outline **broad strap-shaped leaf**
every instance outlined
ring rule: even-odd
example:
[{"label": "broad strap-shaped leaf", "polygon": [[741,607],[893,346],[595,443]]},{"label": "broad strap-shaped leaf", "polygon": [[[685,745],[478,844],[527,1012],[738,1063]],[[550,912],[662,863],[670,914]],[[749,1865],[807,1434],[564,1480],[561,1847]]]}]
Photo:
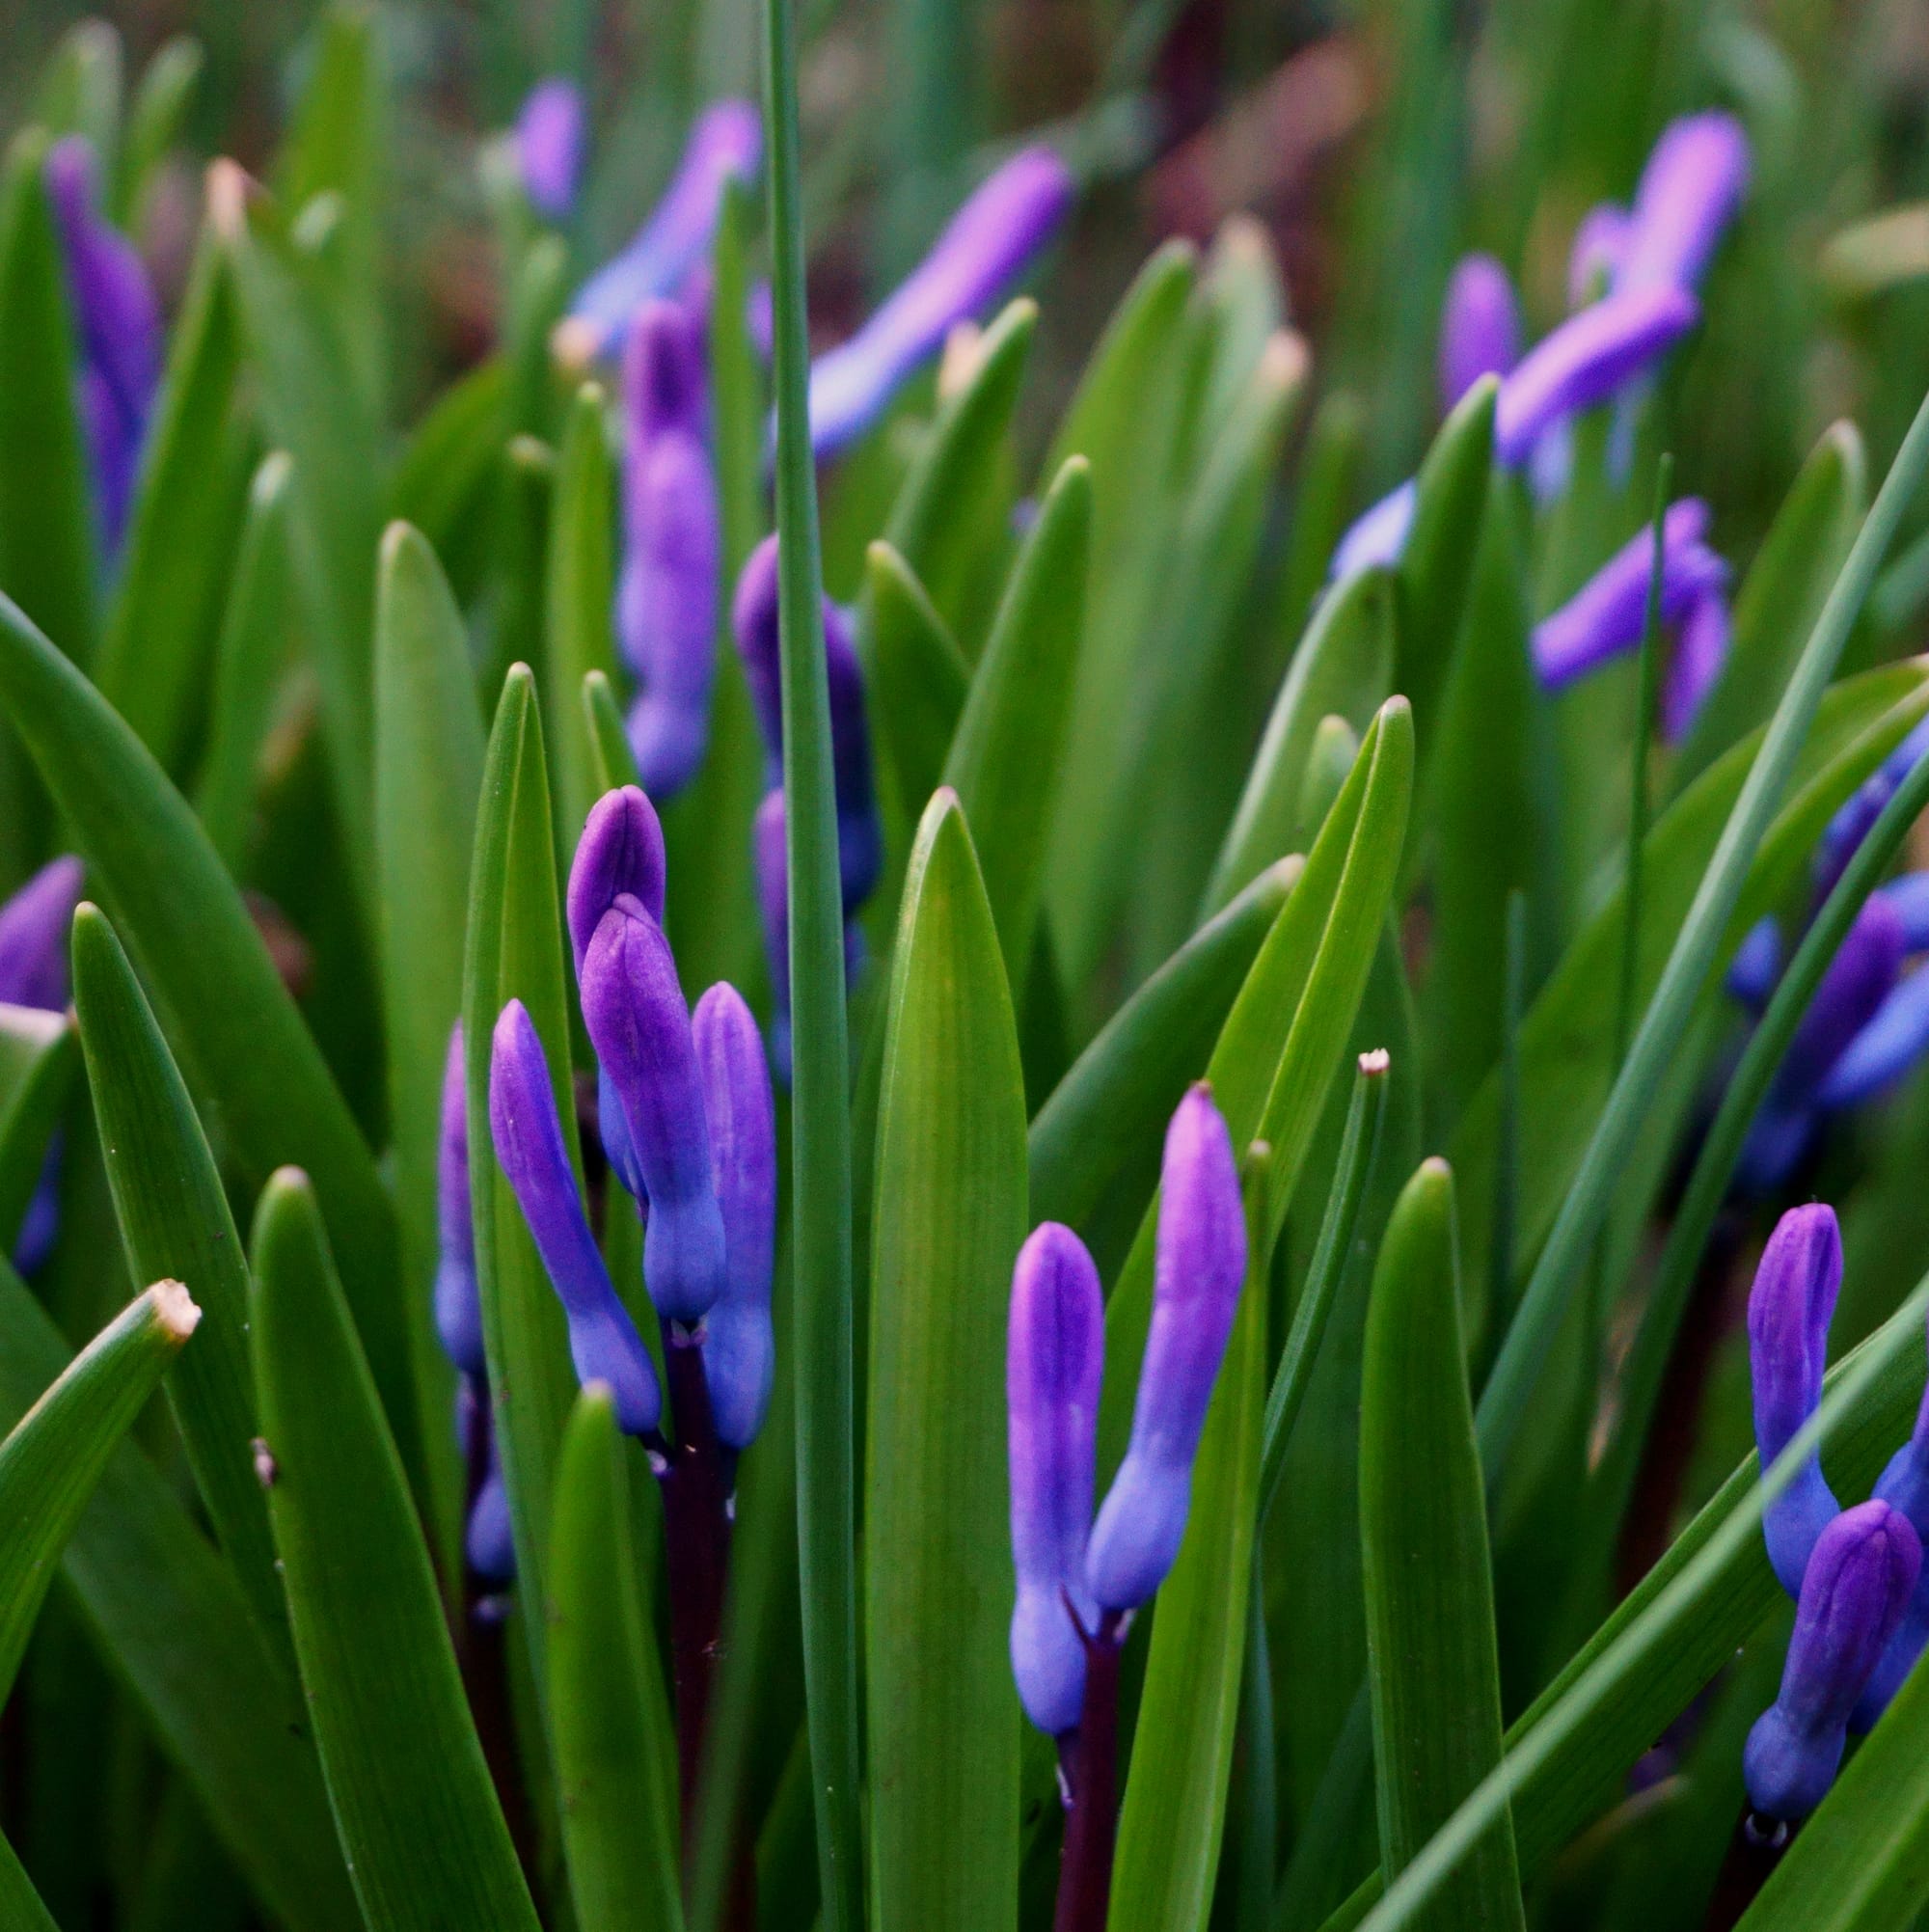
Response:
[{"label": "broad strap-shaped leaf", "polygon": [[1012,1595],[1000,1354],[1013,1265],[1027,1223],[1023,1092],[1014,1017],[989,899],[958,797],[941,788],[925,814],[911,860],[892,974],[876,1162],[865,1524],[873,1559],[866,1571],[872,1898],[881,1923],[975,1932],[1016,1927],[1018,1707],[1005,1654]]},{"label": "broad strap-shaped leaf", "polygon": [[623,1445],[607,1387],[591,1385],[571,1413],[557,1463],[551,1550],[549,1659],[554,1755],[571,1894],[582,1932],[682,1932],[673,1781],[675,1745],[659,1655],[640,1592],[639,1558]]},{"label": "broad strap-shaped leaf", "polygon": [[264,1190],[253,1229],[253,1343],[269,1472],[269,1500],[306,1697],[344,1853],[369,1932],[467,1924],[533,1932],[538,1924],[470,1716],[434,1578],[399,1458],[345,1307],[312,1189],[298,1170],[283,1169]]},{"label": "broad strap-shaped leaf", "polygon": [[12,1253],[43,1173],[79,1062],[79,1042],[69,1016],[0,1003],[0,1252]]},{"label": "broad strap-shaped leaf", "polygon": [[228,1129],[235,1166],[246,1181],[259,1181],[280,1160],[299,1161],[312,1176],[328,1215],[347,1292],[392,1424],[412,1460],[419,1428],[402,1314],[395,1292],[396,1243],[393,1206],[365,1142],[240,897],[193,813],[127,725],[14,605],[0,597],[0,698],[69,824],[122,939],[163,1013],[192,1086],[213,1100]]},{"label": "broad strap-shaped leaf", "polygon": [[392,517],[418,528],[443,563],[459,602],[465,603],[503,568],[500,548],[506,506],[498,502],[505,445],[509,438],[515,372],[504,352],[486,358],[441,391],[408,434],[396,456],[386,505]]},{"label": "broad strap-shaped leaf", "polygon": [[[1445,1162],[1429,1158],[1412,1177],[1397,1204],[1382,1241],[1368,1310],[1361,1388],[1360,1505],[1382,1868],[1398,1873],[1458,1804],[1501,1759],[1502,1720],[1484,1497],[1461,1338],[1452,1175]],[[1496,1932],[1525,1925],[1510,1823],[1505,1815],[1430,1903],[1424,1923],[1433,1932]]]},{"label": "broad strap-shaped leaf", "polygon": [[198,1341],[167,1386],[188,1458],[216,1535],[271,1646],[286,1645],[286,1616],[263,1498],[249,1448],[258,1427],[247,1340],[247,1268],[238,1233],[202,1125],[165,1040],[112,927],[95,908],[83,904],[74,917],[72,939],[74,995],[103,1156],[130,1273],[136,1281],[171,1278],[191,1283],[202,1313]]},{"label": "broad strap-shaped leaf", "polygon": [[71,370],[75,357],[59,248],[41,173],[47,147],[46,135],[31,128],[13,141],[0,180],[0,585],[74,661],[88,662],[95,639],[95,546],[86,463]]},{"label": "broad strap-shaped leaf", "polygon": [[[228,1566],[190,1518],[174,1486],[129,1443],[113,1454],[68,1543],[62,1568],[86,1619],[149,1721],[162,1749],[180,1770],[226,1849],[270,1912],[299,1932],[340,1932],[357,1915],[297,1685],[275,1664]],[[42,1308],[11,1268],[0,1263],[0,1426],[13,1427],[70,1363],[71,1353]]]},{"label": "broad strap-shaped leaf", "polygon": [[552,1540],[550,1505],[556,1456],[576,1388],[563,1313],[496,1155],[490,1128],[489,1073],[494,1026],[506,1003],[519,997],[530,1012],[547,1055],[566,1146],[575,1164],[580,1159],[570,1068],[568,993],[544,744],[531,672],[517,665],[505,682],[486,753],[471,877],[463,990],[470,1179],[478,1285],[495,1423],[513,1523],[525,1641],[530,1644],[539,1692],[546,1681],[542,1665],[546,1615],[543,1578]]},{"label": "broad strap-shaped leaf", "polygon": [[122,564],[98,666],[99,688],[177,780],[192,740],[224,607],[246,511],[252,434],[237,389],[243,346],[231,271],[212,228],[204,225],[181,310],[172,331],[167,367],[143,459]]},{"label": "broad strap-shaped leaf", "polygon": [[194,1332],[201,1313],[180,1283],[166,1280],[146,1291],[93,1339],[0,1444],[0,1520],[8,1526],[0,1543],[0,1696],[11,1690],[36,1616],[67,1542],[110,1456],[155,1386]]},{"label": "broad strap-shaped leaf", "polygon": [[1010,983],[1019,987],[1030,961],[1084,626],[1091,542],[1092,490],[1087,463],[1073,456],[1056,476],[1019,554],[950,747],[944,773],[969,822]]},{"label": "broad strap-shaped leaf", "polygon": [[867,670],[873,696],[872,723],[884,769],[895,780],[901,813],[914,824],[940,782],[971,683],[971,671],[960,647],[910,565],[887,542],[879,539],[867,548],[863,611]]},{"label": "broad strap-shaped leaf", "polygon": [[0,1923],[10,1932],[59,1932],[59,1928],[9,1843],[0,1837]]}]

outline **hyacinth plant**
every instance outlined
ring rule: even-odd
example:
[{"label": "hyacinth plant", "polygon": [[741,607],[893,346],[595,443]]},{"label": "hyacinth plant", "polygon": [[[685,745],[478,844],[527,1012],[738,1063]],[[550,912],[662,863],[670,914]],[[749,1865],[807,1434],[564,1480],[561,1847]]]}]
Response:
[{"label": "hyacinth plant", "polygon": [[[1365,9],[1359,29],[1297,18],[1291,48],[1133,13],[1068,112],[992,139],[956,10],[895,9],[891,104],[846,96],[856,23],[765,0],[759,61],[726,58],[749,13],[669,7],[703,53],[672,86],[588,8],[476,41],[478,138],[431,122],[417,16],[331,8],[304,25],[271,150],[187,158],[241,55],[170,41],[123,96],[117,31],[86,22],[25,86],[0,185],[0,1930],[681,1932],[1332,1932],[1476,1927],[1891,1932],[1929,1910],[1929,884],[1915,830],[1929,808],[1929,441],[1921,207],[1881,202],[1921,141],[1854,111],[1876,35],[1694,7],[1686,41],[1603,11]],[[423,331],[422,152],[467,249],[465,327]],[[1347,188],[1316,213],[1252,151],[1324,115]]]}]

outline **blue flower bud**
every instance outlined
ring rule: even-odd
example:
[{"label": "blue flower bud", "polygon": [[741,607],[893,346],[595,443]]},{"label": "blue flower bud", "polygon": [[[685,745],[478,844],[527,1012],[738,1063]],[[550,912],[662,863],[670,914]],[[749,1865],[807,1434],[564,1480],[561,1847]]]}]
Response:
[{"label": "blue flower bud", "polygon": [[[1851,1729],[1861,1733],[1872,1728],[1929,1645],[1929,1572],[1919,1572],[1903,1615],[1863,1693],[1851,1721]],[[1889,1461],[1874,1487],[1873,1496],[1905,1516],[1919,1541],[1929,1533],[1929,1393],[1926,1389],[1910,1438]]]},{"label": "blue flower bud", "polygon": [[1872,1500],[1834,1516],[1822,1531],[1801,1585],[1797,1616],[1778,1701],[1753,1725],[1744,1751],[1744,1774],[1751,1804],[1764,1817],[1791,1821],[1807,1817],[1824,1798],[1839,1767],[1852,1713],[1898,1623],[1921,1568],[1921,1544],[1906,1518],[1881,1501]]},{"label": "blue flower bud", "polygon": [[1871,1098],[1890,1086],[1929,1052],[1929,982],[1920,970],[1902,979],[1831,1069],[1818,1093],[1818,1102],[1827,1110],[1836,1110]]},{"label": "blue flower bud", "polygon": [[881,417],[903,381],[940,348],[953,325],[982,313],[1046,245],[1071,208],[1076,186],[1069,170],[1050,149],[1038,145],[1019,151],[966,200],[926,258],[852,339],[817,360],[810,370],[808,404],[813,449],[821,459],[852,444]]},{"label": "blue flower bud", "polygon": [[1519,357],[1520,318],[1513,286],[1505,267],[1492,255],[1475,254],[1463,258],[1454,268],[1444,298],[1438,356],[1438,373],[1442,409],[1451,411],[1483,375],[1507,376]]},{"label": "blue flower bud", "polygon": [[1827,895],[1890,799],[1922,756],[1929,753],[1929,717],[1925,717],[1908,733],[1871,776],[1834,814],[1824,833],[1816,868],[1815,893],[1818,899]]},{"label": "blue flower bud", "polygon": [[487,1391],[477,1378],[465,1374],[458,1383],[456,1406],[456,1434],[467,1465],[482,1461],[484,1473],[471,1502],[464,1537],[464,1556],[469,1568],[482,1581],[501,1586],[514,1581],[515,1556],[509,1505]]},{"label": "blue flower bud", "polygon": [[458,1370],[476,1379],[487,1374],[475,1250],[469,1168],[463,1028],[459,1022],[452,1030],[446,1060],[440,1117],[437,1197],[440,1255],[433,1293],[434,1320],[444,1351]]},{"label": "blue flower bud", "polygon": [[522,1001],[513,999],[503,1011],[493,1035],[489,1116],[495,1149],[567,1319],[572,1358],[581,1384],[599,1379],[611,1387],[619,1428],[639,1436],[656,1429],[662,1411],[655,1369],[634,1323],[614,1291],[584,1211],[564,1143],[544,1049]]},{"label": "blue flower bud", "polygon": [[1011,1531],[1018,1588],[1009,1646],[1020,1701],[1032,1723],[1048,1734],[1060,1737],[1078,1724],[1086,1675],[1085,1633],[1098,1627],[1097,1606],[1086,1585],[1086,1556],[1094,1495],[1097,1416],[1104,1353],[1102,1291],[1096,1266],[1078,1236],[1061,1224],[1046,1222],[1026,1239],[1015,1265],[1008,1329],[1007,1379]]},{"label": "blue flower bud", "polygon": [[[1819,1402],[1827,1357],[1827,1336],[1841,1279],[1841,1247],[1834,1212],[1827,1205],[1817,1204],[1793,1209],[1781,1217],[1764,1251],[1750,1296],[1748,1318],[1754,1427],[1761,1467],[1765,1472],[1813,1414]],[[1767,1507],[1763,1527],[1771,1566],[1791,1596],[1800,1595],[1803,1577],[1821,1533],[1838,1511],[1816,1455],[1811,1453],[1792,1483]]]},{"label": "blue flower bud", "polygon": [[1751,161],[1748,140],[1736,119],[1724,112],[1706,112],[1678,119],[1664,129],[1644,170],[1615,273],[1616,292],[1657,286],[1692,289],[1699,284],[1720,238],[1737,212],[1749,187]]},{"label": "blue flower bud", "polygon": [[50,1012],[64,1011],[68,999],[68,938],[84,881],[81,860],[67,855],[44,865],[0,906],[0,1001]]},{"label": "blue flower bud", "polygon": [[624,354],[623,560],[617,591],[616,631],[626,661],[641,687],[629,720],[629,737],[644,786],[656,796],[671,797],[694,776],[707,746],[722,535],[717,484],[707,441],[703,328],[697,315],[676,303],[654,297],[640,305]]},{"label": "blue flower bud", "polygon": [[765,1418],[775,1373],[772,1299],[777,1188],[774,1111],[770,1074],[756,1022],[741,995],[728,983],[718,983],[701,995],[693,1018],[692,1027],[710,1140],[714,1184],[724,1232],[725,1278],[723,1289],[705,1320],[703,1356],[717,1435],[724,1444],[742,1450],[754,1439]]},{"label": "blue flower bud", "polygon": [[551,76],[537,83],[525,99],[515,129],[516,159],[525,194],[537,212],[551,222],[565,222],[573,211],[584,154],[586,116],[581,88],[564,76]]},{"label": "blue flower bud", "polygon": [[1146,1601],[1179,1554],[1189,1503],[1191,1465],[1240,1295],[1246,1262],[1246,1237],[1239,1183],[1229,1132],[1205,1082],[1190,1088],[1169,1125],[1163,1158],[1153,1308],[1128,1448],[1093,1530],[1086,1569],[1091,1594],[1104,1610],[1128,1610]]},{"label": "blue flower bud", "polygon": [[689,1326],[700,1320],[717,1300],[724,1283],[724,1236],[712,1179],[710,1147],[690,1019],[667,939],[640,902],[625,892],[603,914],[588,944],[581,976],[582,1012],[595,1053],[618,1102],[628,1145],[647,1206],[643,1262],[645,1286],[660,1316]]}]

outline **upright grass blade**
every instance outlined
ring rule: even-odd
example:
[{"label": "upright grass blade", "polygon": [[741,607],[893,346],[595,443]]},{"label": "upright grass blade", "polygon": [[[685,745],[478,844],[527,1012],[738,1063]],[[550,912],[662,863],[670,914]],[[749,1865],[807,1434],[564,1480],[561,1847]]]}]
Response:
[{"label": "upright grass blade", "polygon": [[125,723],[13,604],[0,597],[0,697],[73,830],[127,946],[167,1018],[192,1085],[213,1100],[231,1134],[234,1163],[245,1180],[258,1180],[281,1157],[305,1162],[328,1211],[353,1310],[398,1441],[415,1465],[419,1428],[403,1319],[394,1290],[396,1242],[393,1206],[364,1141],[233,884],[191,811]]},{"label": "upright grass blade", "polygon": [[571,405],[559,451],[550,525],[543,690],[555,742],[557,812],[565,852],[571,849],[594,801],[588,744],[579,698],[584,676],[593,668],[613,674],[614,485],[604,392],[594,383],[583,385]]},{"label": "upright grass blade", "polygon": [[765,130],[774,313],[777,525],[780,535],[780,616],[793,1058],[793,1207],[801,1609],[825,1932],[856,1932],[864,1918],[856,1656],[852,1310],[852,1173],[842,920],[824,647],[817,503],[809,439],[801,184],[799,152],[796,28],[790,0],[764,0]]},{"label": "upright grass blade", "polygon": [[77,1033],[69,1016],[0,1003],[0,1252],[12,1253],[46,1167],[49,1150],[59,1127],[80,1058]]},{"label": "upright grass blade", "polygon": [[1836,662],[1894,532],[1929,463],[1929,400],[1924,401],[1802,653],[1671,952],[1670,958],[1481,1394],[1479,1412],[1483,1458],[1491,1474],[1505,1456],[1586,1253],[1608,1207],[1614,1183],[1685,1032],[1760,846]]},{"label": "upright grass blade", "polygon": [[110,610],[96,676],[99,687],[172,776],[181,779],[226,598],[231,612],[235,604],[229,587],[247,505],[253,435],[239,390],[242,342],[231,271],[212,227],[204,227],[182,309],[172,333],[167,367],[144,458],[118,585]]},{"label": "upright grass blade", "polygon": [[344,1853],[369,1932],[471,1924],[535,1932],[537,1921],[470,1717],[432,1571],[402,1469],[337,1281],[313,1191],[298,1170],[282,1169],[264,1190],[253,1229],[253,1346],[271,1476],[268,1492],[303,1682]]},{"label": "upright grass blade", "polygon": [[41,175],[48,141],[31,128],[13,141],[0,180],[0,586],[77,663],[92,657],[95,636],[95,545],[74,384],[62,378],[75,359],[59,251]]},{"label": "upright grass blade", "polygon": [[996,1373],[1013,1263],[1027,1227],[1023,1086],[1013,1013],[991,902],[957,795],[940,788],[924,816],[912,857],[893,960],[876,1169],[865,1522],[871,1549],[889,1556],[867,1566],[866,1608],[872,1896],[880,1923],[987,1932],[1017,1926],[1018,1708],[1005,1655],[1012,1596],[1004,1456],[1004,1394]]},{"label": "upright grass blade", "polygon": [[8,1842],[0,1837],[0,1924],[7,1926],[7,1932],[59,1932],[59,1928]]},{"label": "upright grass blade", "polygon": [[720,193],[711,257],[714,279],[709,339],[710,389],[719,499],[723,524],[723,560],[726,585],[731,585],[766,528],[763,493],[764,411],[761,367],[746,323],[751,291],[748,261],[754,210],[751,189],[733,175]]},{"label": "upright grass blade", "polygon": [[488,357],[443,391],[406,437],[397,454],[386,498],[388,514],[420,530],[443,563],[460,603],[473,595],[504,565],[496,546],[504,542],[503,521],[512,511],[499,497],[511,421],[516,372],[505,352]]},{"label": "upright grass blade", "polygon": [[945,761],[945,781],[955,790],[984,856],[980,863],[1011,986],[1020,986],[1030,961],[1084,624],[1092,507],[1089,469],[1082,458],[1073,457],[1054,479],[1016,564]]},{"label": "upright grass blade", "polygon": [[[1399,1873],[1502,1755],[1501,1701],[1483,1489],[1461,1339],[1452,1174],[1444,1161],[1429,1158],[1417,1171],[1399,1199],[1381,1245],[1368,1312],[1361,1393],[1361,1523],[1382,1868]],[[1428,1928],[1491,1932],[1525,1924],[1510,1820],[1504,1813],[1431,1902],[1424,1921]]]},{"label": "upright grass blade", "polygon": [[[433,1330],[431,1291],[439,1250],[437,1175],[442,1078],[451,1030],[460,1017],[467,896],[485,747],[464,628],[437,559],[421,533],[395,523],[382,540],[375,621],[375,735],[376,868],[390,1123],[413,1361],[424,1418],[448,1414],[453,1380]],[[438,1509],[435,1524],[440,1553],[448,1558],[460,1510],[461,1473],[452,1431],[437,1427],[423,1431]]]},{"label": "upright grass blade", "polygon": [[639,1591],[639,1559],[622,1441],[608,1389],[593,1384],[580,1398],[569,1419],[557,1463],[550,1571],[550,1668],[555,1756],[571,1894],[582,1932],[681,1932],[674,1785],[665,1773],[676,1760],[662,1668]]},{"label": "upright grass blade", "polygon": [[956,640],[907,560],[887,542],[880,540],[868,547],[863,606],[869,679],[874,697],[874,726],[885,768],[895,777],[903,817],[915,824],[940,781],[971,682],[971,671]]},{"label": "upright grass blade", "polygon": [[463,983],[469,1158],[476,1265],[493,1409],[514,1531],[518,1592],[540,1695],[546,1682],[543,1659],[547,1615],[544,1577],[553,1537],[550,1515],[555,1461],[576,1388],[563,1314],[493,1147],[488,1102],[492,1041],[496,1021],[510,999],[519,997],[530,1012],[547,1055],[566,1146],[579,1165],[570,1051],[569,1007],[546,762],[532,673],[517,665],[506,679],[488,746],[475,826]]},{"label": "upright grass blade", "polygon": [[248,1354],[247,1265],[220,1175],[183,1081],[114,930],[96,908],[81,906],[72,928],[73,988],[102,1152],[130,1274],[137,1280],[176,1279],[192,1283],[201,1313],[199,1341],[168,1384],[172,1405],[208,1518],[264,1633],[285,1663],[286,1616],[264,1501],[248,1448],[257,1430],[255,1395]]},{"label": "upright grass blade", "polygon": [[289,525],[292,465],[285,452],[276,451],[263,458],[249,486],[248,503],[215,646],[205,745],[192,794],[204,828],[231,875],[238,881],[246,856],[261,754],[281,679],[288,667],[294,601]]},{"label": "upright grass blade", "polygon": [[1190,1081],[1198,1076],[1257,956],[1304,866],[1295,855],[1269,867],[1137,990],[1080,1056],[1037,1114],[1029,1133],[1031,1217],[1080,1225],[1135,1153],[1151,1155],[1153,1171],[1166,1122]]},{"label": "upright grass blade", "polygon": [[607,674],[594,669],[584,676],[582,705],[587,728],[592,773],[598,794],[640,782],[622,714]]},{"label": "upright grass blade", "polygon": [[158,173],[179,137],[205,62],[201,43],[186,34],[177,34],[161,44],[148,61],[129,103],[118,169],[115,199],[118,225],[137,235],[145,231],[149,199]]},{"label": "upright grass blade", "polygon": [[201,1313],[180,1283],[165,1280],[145,1291],[91,1342],[0,1444],[0,1518],[8,1527],[0,1545],[0,1696],[11,1690],[36,1616],[67,1542],[116,1447],[163,1374],[194,1333]]},{"label": "upright grass blade", "polygon": [[[297,1686],[276,1667],[228,1567],[189,1518],[171,1483],[128,1443],[113,1454],[68,1543],[62,1569],[92,1630],[128,1686],[166,1754],[183,1774],[228,1852],[270,1912],[298,1932],[340,1932],[357,1919]],[[69,1364],[72,1356],[47,1315],[11,1269],[0,1264],[0,1426],[12,1428]]]}]

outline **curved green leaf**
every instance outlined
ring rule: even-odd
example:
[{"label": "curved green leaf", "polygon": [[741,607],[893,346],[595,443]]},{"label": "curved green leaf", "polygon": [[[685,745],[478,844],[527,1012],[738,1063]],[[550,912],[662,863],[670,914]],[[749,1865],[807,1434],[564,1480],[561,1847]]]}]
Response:
[{"label": "curved green leaf", "polygon": [[[1397,1203],[1380,1248],[1368,1312],[1361,1389],[1361,1526],[1382,1869],[1398,1873],[1502,1756],[1501,1699],[1482,1475],[1475,1440],[1460,1320],[1452,1174],[1444,1161],[1429,1158],[1417,1170]],[[1510,1820],[1503,1814],[1430,1902],[1421,1922],[1432,1932],[1492,1932],[1525,1925]]]},{"label": "curved green leaf", "polygon": [[1011,1269],[1027,1224],[1023,1091],[1015,1022],[990,902],[957,796],[940,789],[924,816],[912,857],[894,959],[878,1133],[865,1524],[874,1560],[865,1571],[873,1900],[881,1923],[985,1932],[1017,1925],[1018,1707],[1005,1654],[1012,1597],[1001,1383],[986,1367],[1000,1359]]},{"label": "curved green leaf", "polygon": [[161,44],[147,63],[129,103],[117,180],[117,220],[129,233],[144,233],[148,201],[154,179],[180,136],[204,64],[202,45],[188,34],[177,34]]},{"label": "curved green leaf", "polygon": [[369,1932],[471,1925],[536,1932],[537,1921],[470,1716],[434,1578],[402,1469],[336,1278],[313,1191],[298,1170],[282,1169],[263,1191],[253,1231],[253,1348],[271,1474],[268,1495],[304,1687],[343,1850]]},{"label": "curved green leaf", "polygon": [[58,1927],[9,1843],[0,1837],[0,1923],[9,1932],[60,1932]]},{"label": "curved green leaf", "polygon": [[578,1400],[565,1431],[557,1466],[550,1572],[550,1667],[555,1759],[571,1892],[581,1932],[682,1932],[673,1788],[665,1773],[676,1752],[661,1666],[638,1586],[638,1557],[622,1444],[608,1389],[592,1383]]},{"label": "curved green leaf", "polygon": [[940,782],[971,682],[971,667],[910,565],[886,541],[879,540],[867,548],[863,610],[866,626],[867,667],[873,697],[873,725],[886,768],[895,777],[903,816],[915,823]]},{"label": "curved green leaf", "polygon": [[387,499],[391,517],[419,528],[448,572],[460,601],[467,601],[489,576],[502,569],[503,519],[511,512],[498,501],[516,374],[505,353],[490,356],[442,390],[400,447]]},{"label": "curved green leaf", "polygon": [[46,1166],[49,1148],[59,1126],[79,1060],[78,1039],[69,1016],[0,1003],[0,1250],[11,1254]]},{"label": "curved green leaf", "polygon": [[612,617],[615,584],[614,532],[614,476],[604,392],[594,383],[583,385],[571,405],[558,456],[550,524],[542,688],[555,737],[555,792],[558,825],[569,851],[595,800],[589,748],[580,700],[584,677],[594,668],[612,674],[615,661]]}]

